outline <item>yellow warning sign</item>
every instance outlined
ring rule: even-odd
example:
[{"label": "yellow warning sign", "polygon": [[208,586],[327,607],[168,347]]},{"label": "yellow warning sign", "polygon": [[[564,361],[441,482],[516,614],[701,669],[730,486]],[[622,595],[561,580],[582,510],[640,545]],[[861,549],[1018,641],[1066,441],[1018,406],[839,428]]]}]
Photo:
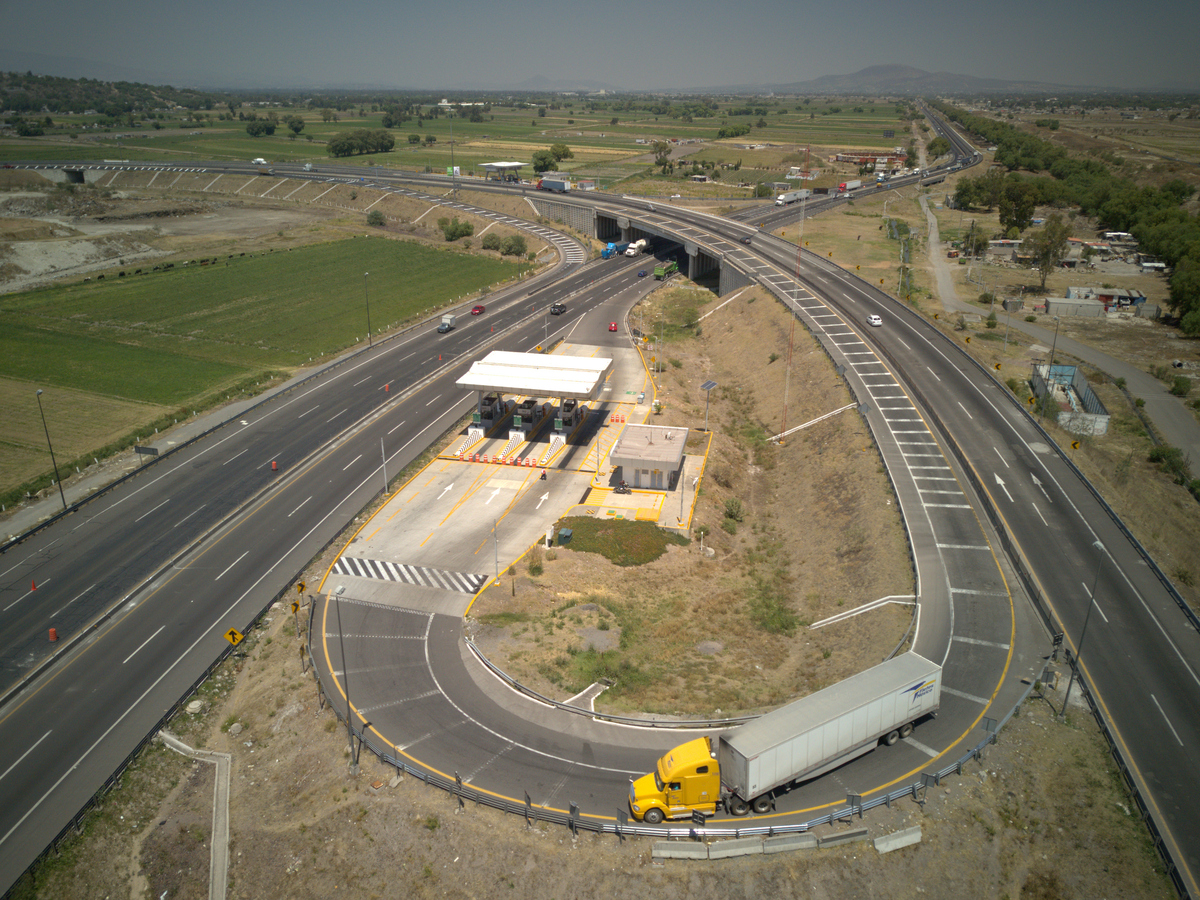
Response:
[{"label": "yellow warning sign", "polygon": [[235,628],[230,628],[225,634],[225,638],[234,646],[238,645],[244,638],[243,634]]}]

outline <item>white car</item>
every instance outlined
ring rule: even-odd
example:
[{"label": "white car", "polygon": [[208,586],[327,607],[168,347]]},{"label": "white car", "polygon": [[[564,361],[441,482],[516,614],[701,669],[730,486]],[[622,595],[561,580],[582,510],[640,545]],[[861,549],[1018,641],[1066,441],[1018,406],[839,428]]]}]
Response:
[{"label": "white car", "polygon": [[866,320],[868,325],[875,327],[878,327],[882,325],[882,320],[880,316],[876,315],[869,315]]}]

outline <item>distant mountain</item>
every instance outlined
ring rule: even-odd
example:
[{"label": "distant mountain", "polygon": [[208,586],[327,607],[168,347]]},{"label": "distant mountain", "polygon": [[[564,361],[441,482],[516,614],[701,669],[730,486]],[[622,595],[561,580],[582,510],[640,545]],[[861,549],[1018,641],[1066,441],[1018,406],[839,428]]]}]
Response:
[{"label": "distant mountain", "polygon": [[1098,90],[1090,87],[1072,86],[1030,81],[1015,81],[977,77],[946,72],[932,73],[914,67],[901,65],[879,65],[865,68],[851,74],[824,76],[808,81],[766,85],[713,88],[713,92],[794,94],[801,95],[947,95],[993,93],[1037,93],[1084,92]]}]

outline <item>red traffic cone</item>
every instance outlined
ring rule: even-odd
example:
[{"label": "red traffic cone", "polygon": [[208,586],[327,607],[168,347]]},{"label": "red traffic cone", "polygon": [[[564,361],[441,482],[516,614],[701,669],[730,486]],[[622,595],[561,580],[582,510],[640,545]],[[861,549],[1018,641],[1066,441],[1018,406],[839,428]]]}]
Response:
[{"label": "red traffic cone", "polygon": [[31,580],[31,591],[36,591],[36,585],[35,581]]},{"label": "red traffic cone", "polygon": [[56,642],[58,639],[56,628],[52,627],[49,630],[49,642]]}]

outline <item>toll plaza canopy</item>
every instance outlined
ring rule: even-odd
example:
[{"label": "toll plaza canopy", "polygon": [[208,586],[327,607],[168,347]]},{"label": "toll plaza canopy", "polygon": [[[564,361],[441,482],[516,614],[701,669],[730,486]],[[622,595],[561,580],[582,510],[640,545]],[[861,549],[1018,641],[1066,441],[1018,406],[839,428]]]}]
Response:
[{"label": "toll plaza canopy", "polygon": [[480,168],[484,169],[488,176],[497,175],[502,178],[507,174],[517,175],[519,170],[528,164],[523,162],[511,161],[498,161],[496,162],[478,164]]},{"label": "toll plaza canopy", "polygon": [[606,358],[563,356],[503,351],[493,351],[483,359],[473,364],[469,371],[456,382],[458,386],[483,392],[583,400],[597,398],[614,362]]}]

